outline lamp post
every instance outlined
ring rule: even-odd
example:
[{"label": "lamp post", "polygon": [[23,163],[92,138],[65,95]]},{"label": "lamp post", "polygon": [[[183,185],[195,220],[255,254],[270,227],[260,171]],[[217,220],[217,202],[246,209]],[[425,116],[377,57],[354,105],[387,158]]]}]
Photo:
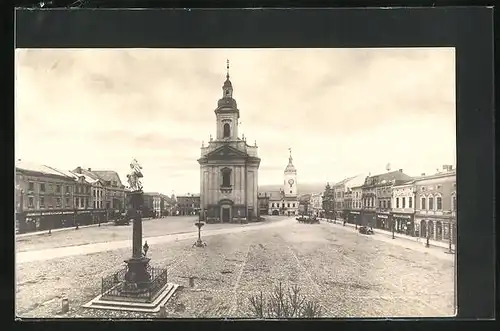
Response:
[{"label": "lamp post", "polygon": [[448,253],[451,254],[453,253],[452,246],[452,223],[450,219],[449,226],[449,236],[448,234],[449,238],[448,249]]},{"label": "lamp post", "polygon": [[198,229],[198,238],[196,242],[194,243],[192,247],[204,247],[207,245],[201,239],[201,227],[205,226],[204,225],[204,223],[200,221],[199,221],[195,223],[195,227],[196,225]]},{"label": "lamp post", "polygon": [[429,244],[430,236],[430,232],[428,226],[428,222],[426,225],[426,242],[425,247],[428,248],[430,247],[430,242]]},{"label": "lamp post", "polygon": [[395,239],[395,222],[394,218],[391,219],[392,227],[392,239]]}]

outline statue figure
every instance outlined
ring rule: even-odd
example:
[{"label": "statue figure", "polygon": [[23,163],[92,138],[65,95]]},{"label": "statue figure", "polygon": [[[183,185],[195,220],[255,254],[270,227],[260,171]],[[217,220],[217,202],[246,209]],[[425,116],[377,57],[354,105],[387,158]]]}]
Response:
[{"label": "statue figure", "polygon": [[131,163],[130,164],[130,172],[127,176],[127,180],[129,185],[129,188],[132,192],[137,191],[141,191],[143,187],[142,188],[142,184],[140,180],[143,176],[142,172],[142,168],[136,159],[133,159]]}]

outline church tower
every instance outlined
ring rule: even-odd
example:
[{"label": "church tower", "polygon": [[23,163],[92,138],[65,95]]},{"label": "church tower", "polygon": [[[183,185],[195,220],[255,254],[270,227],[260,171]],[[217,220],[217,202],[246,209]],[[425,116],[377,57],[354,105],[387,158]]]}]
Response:
[{"label": "church tower", "polygon": [[230,80],[229,69],[229,60],[227,60],[227,70],[226,79],[222,87],[223,93],[222,98],[218,100],[218,105],[215,111],[216,117],[216,140],[221,141],[234,141],[238,139],[238,121],[240,116],[235,99],[233,99],[233,87]]},{"label": "church tower", "polygon": [[297,195],[297,171],[293,164],[293,160],[291,152],[291,148],[289,148],[290,155],[288,164],[285,169],[284,172],[284,185],[283,190],[285,194],[285,197],[296,197]]}]

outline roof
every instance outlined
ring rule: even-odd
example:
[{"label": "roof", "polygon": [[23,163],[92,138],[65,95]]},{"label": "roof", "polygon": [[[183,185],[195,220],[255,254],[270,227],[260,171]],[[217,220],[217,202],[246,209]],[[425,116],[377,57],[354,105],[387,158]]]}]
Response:
[{"label": "roof", "polygon": [[27,161],[16,161],[15,165],[16,169],[22,170],[39,173],[42,174],[68,178],[68,177],[72,179],[74,177],[69,176],[58,171],[52,168],[45,165],[35,163]]},{"label": "roof", "polygon": [[355,178],[357,176],[350,176],[352,177],[348,177],[334,184],[333,187],[340,186],[345,184],[349,181]]},{"label": "roof", "polygon": [[[372,178],[373,180],[375,185],[381,184],[388,183],[392,181],[397,182],[405,182],[413,179],[411,176],[407,175],[401,171],[397,170],[399,171],[394,171],[386,173],[376,175],[369,177],[365,179]],[[366,179],[364,184],[369,185]]]},{"label": "roof", "polygon": [[[116,171],[104,170],[99,170],[97,171],[91,171],[91,173],[95,175],[99,178],[105,181],[115,181],[121,186],[123,186],[123,184],[117,172]],[[82,174],[84,171],[84,169],[82,169]]]},{"label": "roof", "polygon": [[287,165],[284,171],[287,172],[296,172],[296,169],[293,164],[293,159],[291,155],[290,155],[288,164]]}]

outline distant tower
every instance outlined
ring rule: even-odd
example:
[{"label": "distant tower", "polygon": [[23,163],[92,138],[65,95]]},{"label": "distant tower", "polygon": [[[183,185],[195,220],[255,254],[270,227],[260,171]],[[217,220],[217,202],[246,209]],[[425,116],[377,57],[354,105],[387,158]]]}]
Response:
[{"label": "distant tower", "polygon": [[291,148],[289,148],[290,155],[289,158],[289,162],[285,169],[284,174],[284,185],[283,190],[284,192],[286,197],[296,197],[297,195],[297,171],[293,164],[293,160],[291,152]]},{"label": "distant tower", "polygon": [[392,171],[391,170],[391,165],[389,162],[386,166],[387,173],[388,172]]}]

